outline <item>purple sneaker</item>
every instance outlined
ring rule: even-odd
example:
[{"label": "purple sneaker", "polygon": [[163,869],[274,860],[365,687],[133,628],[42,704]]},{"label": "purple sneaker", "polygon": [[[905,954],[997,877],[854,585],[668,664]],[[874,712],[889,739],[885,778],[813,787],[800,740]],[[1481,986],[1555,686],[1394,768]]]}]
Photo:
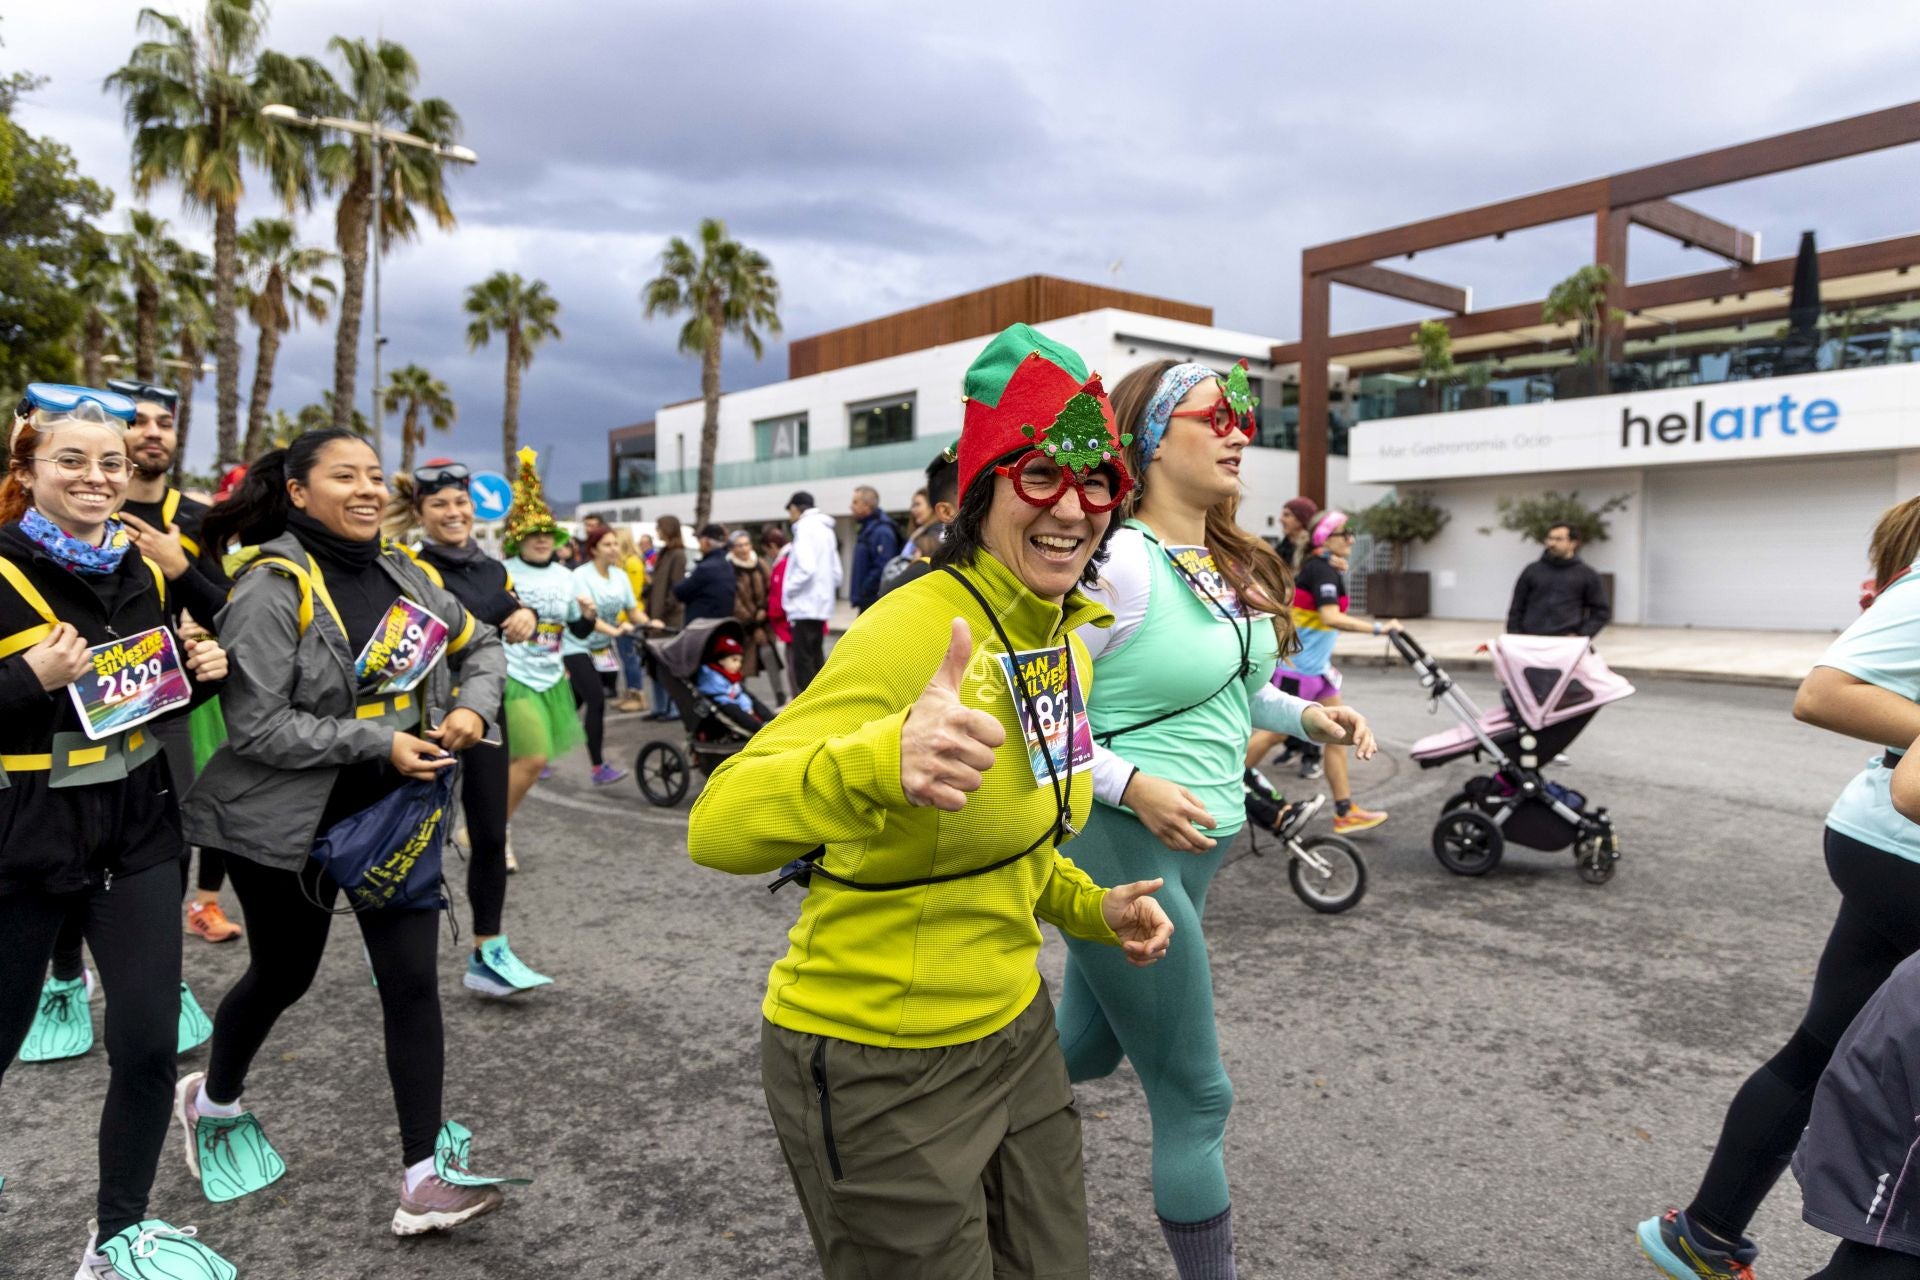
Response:
[{"label": "purple sneaker", "polygon": [[591,775],[594,784],[603,786],[618,782],[628,776],[627,772],[609,763],[603,763],[593,767]]},{"label": "purple sneaker", "polygon": [[449,1229],[500,1209],[505,1199],[497,1186],[462,1186],[446,1182],[436,1175],[429,1173],[411,1193],[406,1188],[406,1179],[402,1176],[400,1201],[392,1221],[392,1230],[396,1235],[407,1236]]}]

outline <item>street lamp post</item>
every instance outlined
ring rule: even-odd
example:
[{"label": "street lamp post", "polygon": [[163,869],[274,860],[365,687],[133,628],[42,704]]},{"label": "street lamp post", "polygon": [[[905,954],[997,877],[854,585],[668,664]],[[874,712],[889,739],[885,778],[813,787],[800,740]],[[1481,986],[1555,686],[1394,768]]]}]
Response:
[{"label": "street lamp post", "polygon": [[382,235],[381,222],[385,146],[403,145],[422,149],[442,158],[465,164],[477,164],[478,156],[469,148],[457,145],[447,146],[375,123],[345,118],[308,115],[291,106],[275,103],[261,107],[260,116],[300,127],[336,130],[372,138],[373,184],[370,230],[372,245],[371,422],[376,453],[384,466],[384,452],[380,397],[381,347],[380,266]]}]

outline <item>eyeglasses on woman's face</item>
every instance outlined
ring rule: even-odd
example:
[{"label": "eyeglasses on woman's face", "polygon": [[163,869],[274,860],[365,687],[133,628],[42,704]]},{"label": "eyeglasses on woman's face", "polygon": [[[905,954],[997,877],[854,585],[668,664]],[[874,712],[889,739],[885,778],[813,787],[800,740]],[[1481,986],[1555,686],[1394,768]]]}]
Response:
[{"label": "eyeglasses on woman's face", "polygon": [[35,455],[34,462],[49,464],[55,473],[66,479],[76,479],[89,475],[96,466],[103,477],[109,480],[123,478],[129,473],[130,460],[124,454],[110,453],[97,458],[76,450],[64,449],[50,454]]},{"label": "eyeglasses on woman's face", "polygon": [[1082,510],[1093,513],[1105,512],[1115,508],[1131,487],[1130,477],[1116,465],[1102,465],[1082,474],[1062,465],[1044,453],[1036,450],[1028,453],[1015,462],[998,465],[994,471],[1013,480],[1016,492],[1022,500],[1036,507],[1049,507],[1058,503],[1070,485],[1076,490]]}]

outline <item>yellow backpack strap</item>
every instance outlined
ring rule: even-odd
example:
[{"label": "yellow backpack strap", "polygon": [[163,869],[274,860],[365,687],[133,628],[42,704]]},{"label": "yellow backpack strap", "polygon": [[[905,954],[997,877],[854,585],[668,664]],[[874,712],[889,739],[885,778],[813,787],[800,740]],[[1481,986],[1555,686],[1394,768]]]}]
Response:
[{"label": "yellow backpack strap", "polygon": [[49,634],[58,620],[42,595],[15,563],[4,556],[0,556],[0,575],[30,608],[43,619],[43,623],[0,638],[0,659],[36,645]]},{"label": "yellow backpack strap", "polygon": [[163,571],[151,558],[141,557],[153,578],[163,613],[166,607],[167,581]]},{"label": "yellow backpack strap", "polygon": [[284,557],[260,555],[240,566],[238,575],[260,568],[266,568],[279,573],[295,582],[299,591],[298,634],[304,635],[310,626],[314,616],[312,580],[305,568]]},{"label": "yellow backpack strap", "polygon": [[403,544],[396,544],[396,549],[404,552],[435,586],[445,590],[445,582],[442,574],[433,564],[410,547]]},{"label": "yellow backpack strap", "polygon": [[173,524],[183,496],[179,490],[169,487],[163,500],[161,516],[162,520],[162,533],[166,526]]}]

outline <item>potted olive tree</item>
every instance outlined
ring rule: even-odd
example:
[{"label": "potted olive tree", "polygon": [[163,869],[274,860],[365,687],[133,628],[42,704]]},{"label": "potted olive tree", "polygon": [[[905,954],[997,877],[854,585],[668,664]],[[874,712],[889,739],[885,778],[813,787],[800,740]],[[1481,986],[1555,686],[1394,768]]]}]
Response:
[{"label": "potted olive tree", "polygon": [[1474,409],[1494,406],[1498,403],[1503,403],[1504,399],[1497,401],[1490,384],[1494,377],[1495,369],[1491,360],[1479,360],[1468,364],[1462,369],[1463,385],[1460,401],[1461,409]]},{"label": "potted olive tree", "polygon": [[[1569,525],[1583,548],[1608,538],[1608,516],[1626,508],[1630,494],[1617,494],[1592,507],[1581,499],[1577,490],[1564,494],[1549,490],[1526,498],[1502,497],[1496,504],[1499,527],[1518,534],[1528,542],[1543,546],[1551,529],[1560,524]],[[1599,576],[1610,605],[1614,597],[1615,574],[1602,571]],[[1481,533],[1491,533],[1491,529],[1482,529]]]},{"label": "potted olive tree", "polygon": [[1609,355],[1606,346],[1606,327],[1611,320],[1623,318],[1626,313],[1607,307],[1607,290],[1614,280],[1612,269],[1604,264],[1585,264],[1552,288],[1543,306],[1542,319],[1546,324],[1574,323],[1577,327],[1574,366],[1554,371],[1556,397],[1565,398],[1596,394],[1603,390],[1603,376]]},{"label": "potted olive tree", "polygon": [[1391,559],[1390,569],[1367,574],[1367,612],[1379,617],[1416,618],[1428,615],[1431,603],[1430,574],[1406,569],[1407,550],[1414,544],[1429,541],[1440,533],[1452,516],[1438,506],[1429,493],[1406,492],[1393,494],[1354,515],[1351,523],[1356,533],[1363,533],[1390,547]]}]

